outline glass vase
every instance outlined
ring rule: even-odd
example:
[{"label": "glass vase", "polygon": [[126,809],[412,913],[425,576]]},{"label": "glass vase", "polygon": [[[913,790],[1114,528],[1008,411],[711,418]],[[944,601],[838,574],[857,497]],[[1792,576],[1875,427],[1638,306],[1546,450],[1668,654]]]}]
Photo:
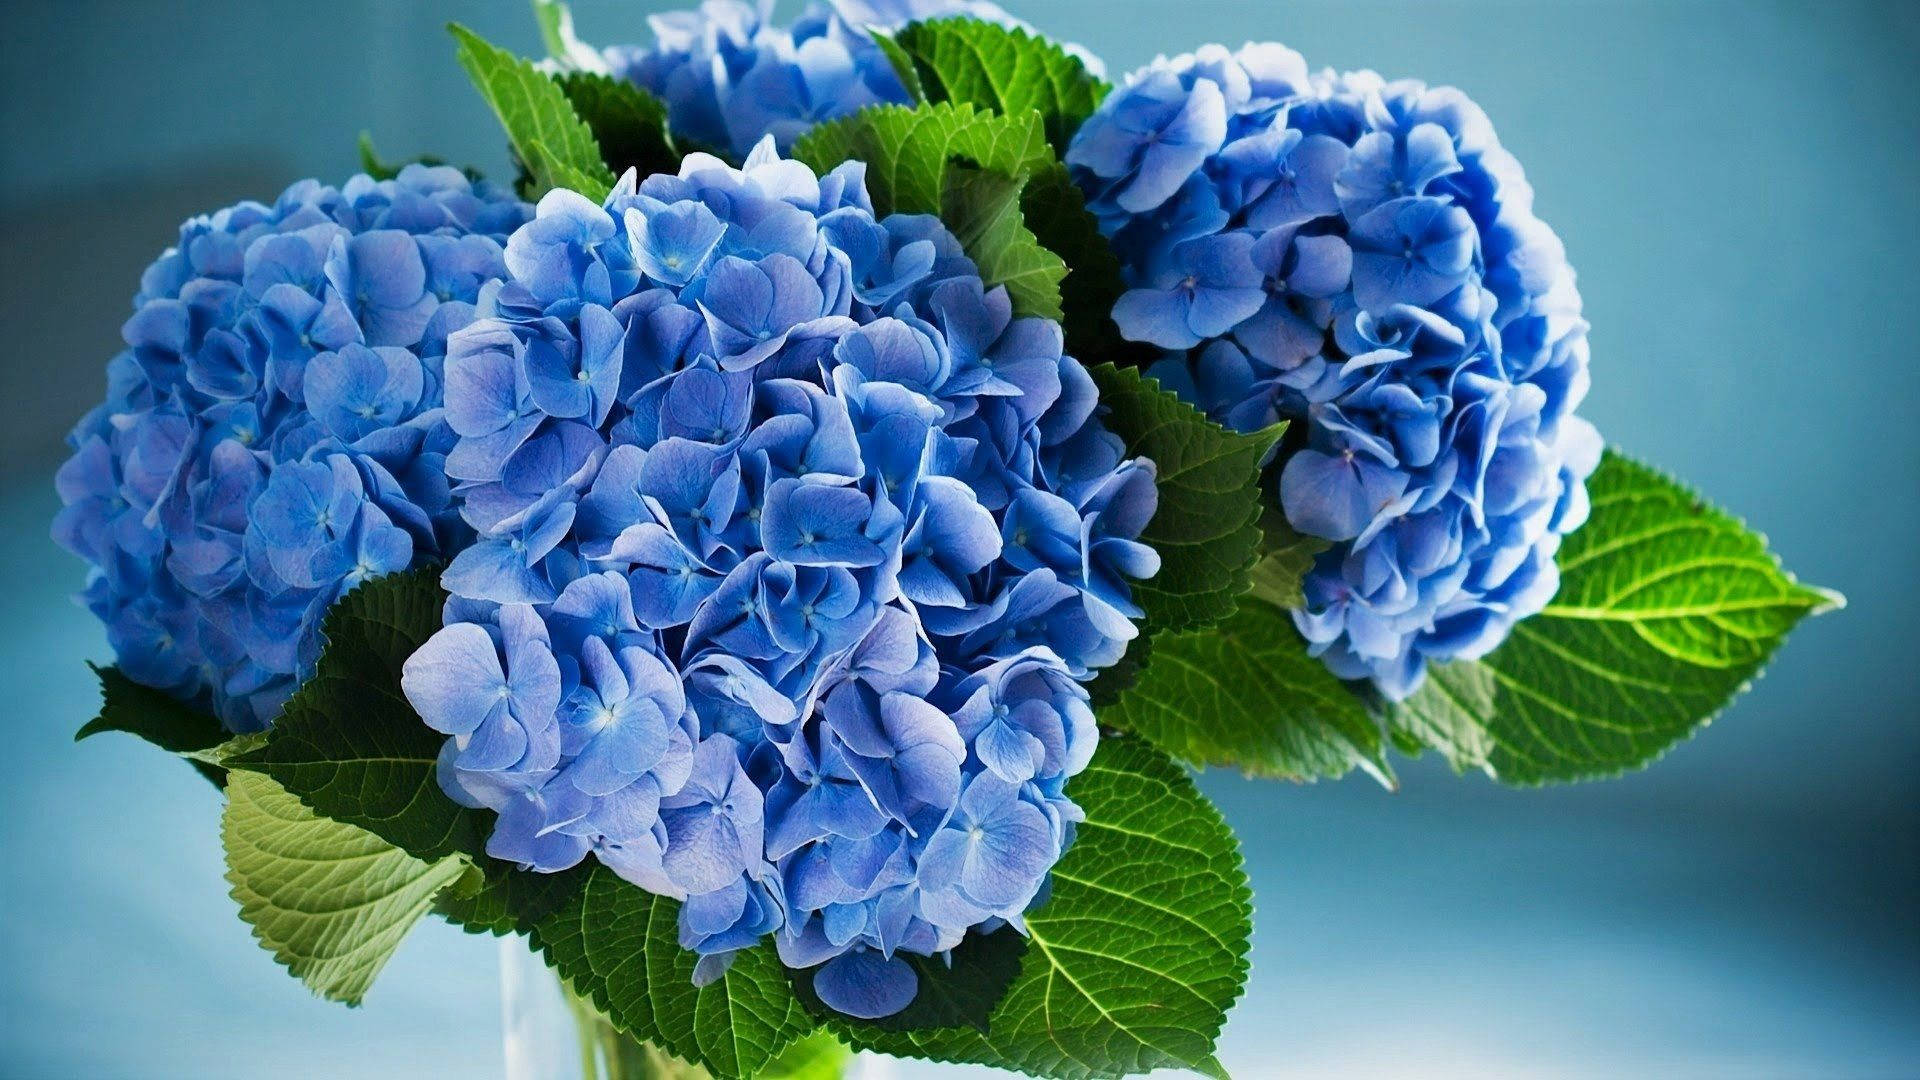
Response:
[{"label": "glass vase", "polygon": [[594,1004],[574,993],[519,936],[500,938],[503,1036],[506,1080],[710,1080],[706,1071],[678,1060],[619,1032]]}]

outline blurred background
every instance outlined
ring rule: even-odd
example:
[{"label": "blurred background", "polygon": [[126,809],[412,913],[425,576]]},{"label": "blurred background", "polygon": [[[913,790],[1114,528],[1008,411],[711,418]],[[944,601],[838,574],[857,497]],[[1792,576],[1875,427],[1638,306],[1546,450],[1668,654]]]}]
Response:
[{"label": "blurred background", "polygon": [[[1791,569],[1850,596],[1850,608],[1805,625],[1758,688],[1656,768],[1609,783],[1514,792],[1426,761],[1405,764],[1398,794],[1361,777],[1307,788],[1203,778],[1242,837],[1258,900],[1253,977],[1219,1055],[1238,1077],[1920,1077],[1920,369],[1913,338],[1920,279],[1920,3],[1345,0],[1004,0],[1016,14],[1093,49],[1118,76],[1162,50],[1277,38],[1322,64],[1460,85],[1485,107],[1538,190],[1538,211],[1567,241],[1594,326],[1591,416],[1615,444],[1678,474],[1766,532]],[[139,273],[188,214],[275,193],[297,177],[346,178],[363,127],[389,158],[429,152],[506,175],[504,141],[452,58],[447,19],[530,55],[540,47],[526,0],[9,0],[0,59],[0,561],[8,585],[0,637],[9,769],[0,809],[0,1075],[23,1077],[499,1076],[498,958],[493,943],[422,923],[359,1011],[315,1001],[255,946],[225,892],[214,789],[130,737],[69,743],[98,701],[84,658],[107,658],[103,633],[68,597],[83,569],[46,538],[64,429],[98,398]],[[581,35],[598,44],[645,39],[649,0],[575,0]],[[968,1071],[901,1064],[898,1078],[969,1075]]]}]

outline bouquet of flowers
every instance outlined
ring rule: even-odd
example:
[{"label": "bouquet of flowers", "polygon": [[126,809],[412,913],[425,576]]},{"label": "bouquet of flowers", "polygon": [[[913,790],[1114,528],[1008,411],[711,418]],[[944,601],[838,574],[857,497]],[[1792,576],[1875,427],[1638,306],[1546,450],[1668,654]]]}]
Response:
[{"label": "bouquet of flowers", "polygon": [[234,896],[263,946],[320,995],[353,1003],[422,916],[529,939],[594,1032],[593,1067],[752,1077],[835,1077],[850,1048],[1080,1078],[1177,1067],[1223,1076],[1215,1040],[1246,979],[1251,900],[1233,834],[1188,777],[1200,765],[1304,782],[1361,769],[1392,786],[1391,753],[1424,754],[1522,786],[1605,776],[1644,765],[1705,723],[1753,679],[1794,623],[1839,601],[1784,574],[1757,535],[1659,472],[1608,449],[1577,410],[1588,387],[1588,328],[1566,255],[1486,116],[1459,90],[1311,68],[1282,44],[1208,45],[1109,82],[1097,62],[978,0],[838,0],[783,26],[738,0],[652,18],[651,46],[587,47],[558,3],[535,3],[551,56],[523,60],[454,25],[457,57],[505,128],[520,175],[488,179],[429,161],[387,166],[363,140],[364,173],[193,217],[142,278],[102,403],[73,430],[54,535],[91,565],[82,599],[108,629],[103,710],[79,734],[124,730],[180,755],[226,791],[223,833]]}]

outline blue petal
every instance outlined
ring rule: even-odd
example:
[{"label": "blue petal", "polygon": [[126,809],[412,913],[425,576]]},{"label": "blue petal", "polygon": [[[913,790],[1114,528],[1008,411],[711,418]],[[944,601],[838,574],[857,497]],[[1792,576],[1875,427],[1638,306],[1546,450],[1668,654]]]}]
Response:
[{"label": "blue petal", "polygon": [[885,957],[878,953],[860,948],[829,961],[815,972],[814,987],[822,1002],[839,1012],[861,1019],[876,1019],[896,1014],[907,1007],[918,993],[918,976],[903,959]]}]

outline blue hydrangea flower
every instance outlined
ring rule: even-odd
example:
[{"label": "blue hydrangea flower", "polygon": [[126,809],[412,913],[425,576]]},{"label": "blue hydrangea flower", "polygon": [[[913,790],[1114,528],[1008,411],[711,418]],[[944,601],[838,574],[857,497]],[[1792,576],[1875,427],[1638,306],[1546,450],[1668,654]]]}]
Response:
[{"label": "blue hydrangea flower", "polygon": [[1483,656],[1556,592],[1559,539],[1586,518],[1585,478],[1599,461],[1599,435],[1573,412],[1587,390],[1587,325],[1560,242],[1532,213],[1532,191],[1481,111],[1458,91],[1360,74],[1310,73],[1298,53],[1270,43],[1230,52],[1216,45],[1136,71],[1079,130],[1066,158],[1123,262],[1130,287],[1112,313],[1124,336],[1167,350],[1152,373],[1222,423],[1246,431],[1293,419],[1278,499],[1294,529],[1332,543],[1309,573],[1295,624],[1338,676],[1369,679],[1391,699],[1418,687],[1428,662]]},{"label": "blue hydrangea flower", "polygon": [[[771,934],[788,965],[814,968],[822,999],[853,1016],[885,1016],[910,1002],[918,983],[901,954],[937,955],[974,930],[1018,922],[1070,840],[1078,814],[1065,783],[1088,764],[1097,737],[1083,682],[1122,654],[1140,614],[1130,584],[1157,571],[1158,557],[1138,539],[1157,503],[1152,463],[1129,459],[1096,415],[1094,386],[1050,321],[1014,315],[1005,288],[987,289],[952,235],[932,216],[874,218],[858,162],[821,177],[777,155],[770,137],[737,170],[708,155],[689,155],[678,176],[625,177],[601,206],[556,189],[506,245],[507,280],[449,342],[444,375],[455,503],[477,537],[448,566],[446,626],[406,663],[403,687],[429,725],[449,735],[441,779],[453,798],[500,812],[488,850],[533,870],[558,871],[591,855],[641,887],[681,900],[680,941],[702,955],[697,977],[716,978],[733,953]],[[300,545],[326,543],[305,512]],[[320,477],[302,507],[326,506]]]},{"label": "blue hydrangea flower", "polygon": [[120,666],[130,677],[213,709],[230,729],[255,730],[268,724],[317,657],[319,621],[333,600],[362,580],[452,552],[466,539],[441,462],[456,437],[443,418],[441,359],[449,333],[471,321],[482,283],[504,275],[503,244],[532,211],[508,192],[449,169],[411,166],[390,181],[358,176],[337,189],[308,180],[289,187],[272,206],[247,202],[184,223],[177,243],[147,269],[122,335],[128,347],[110,362],[107,399],[76,426],[57,484],[64,506],[53,526],[56,539],[93,565],[83,601],[103,621]]},{"label": "blue hydrangea flower", "polygon": [[[813,124],[848,115],[870,104],[908,104],[908,93],[867,28],[896,29],[912,21],[962,14],[1010,26],[1025,26],[988,0],[812,0],[789,27],[771,24],[772,0],[704,0],[698,8],[648,16],[655,40],[652,46],[619,45],[582,58],[653,93],[668,105],[670,125],[677,135],[718,151],[742,157],[769,134],[783,152]],[[1082,52],[1082,58],[1098,71],[1098,64]]]}]

